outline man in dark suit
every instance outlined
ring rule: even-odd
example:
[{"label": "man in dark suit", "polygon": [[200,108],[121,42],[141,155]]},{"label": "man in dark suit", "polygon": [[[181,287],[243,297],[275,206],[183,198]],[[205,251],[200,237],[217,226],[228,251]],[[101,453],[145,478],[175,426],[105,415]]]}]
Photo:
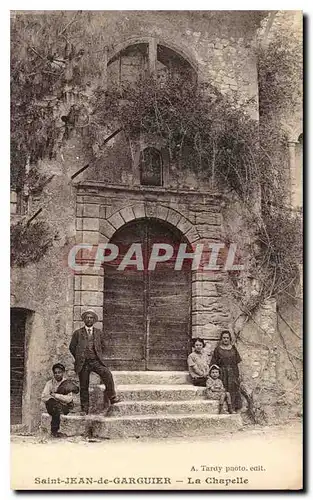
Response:
[{"label": "man in dark suit", "polygon": [[85,324],[85,326],[75,331],[73,334],[69,349],[75,360],[74,368],[79,377],[80,385],[80,391],[81,409],[83,414],[88,414],[89,410],[89,381],[91,371],[96,373],[100,376],[102,383],[106,386],[105,394],[112,405],[120,401],[116,394],[113,377],[111,371],[105,366],[104,359],[104,340],[103,333],[92,325],[98,321],[98,316],[92,309],[88,309],[82,315],[82,319]]}]

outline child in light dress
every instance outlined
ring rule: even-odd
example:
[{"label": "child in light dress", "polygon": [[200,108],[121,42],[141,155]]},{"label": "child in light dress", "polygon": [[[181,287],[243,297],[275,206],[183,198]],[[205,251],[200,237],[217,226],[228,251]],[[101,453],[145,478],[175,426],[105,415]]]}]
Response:
[{"label": "child in light dress", "polygon": [[206,387],[207,389],[206,394],[208,399],[219,400],[219,413],[222,413],[223,409],[223,405],[226,400],[228,408],[229,413],[233,413],[230,394],[226,392],[222,381],[220,377],[220,368],[216,365],[212,365],[209,370],[208,376],[206,382]]}]

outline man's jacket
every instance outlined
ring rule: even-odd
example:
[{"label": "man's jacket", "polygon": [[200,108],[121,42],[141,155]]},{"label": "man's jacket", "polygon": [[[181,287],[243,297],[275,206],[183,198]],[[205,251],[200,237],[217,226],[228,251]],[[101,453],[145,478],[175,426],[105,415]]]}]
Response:
[{"label": "man's jacket", "polygon": [[[88,342],[88,336],[85,326],[73,332],[72,338],[69,349],[75,360],[74,366],[76,374],[81,371],[85,361],[85,355],[86,349]],[[104,364],[104,350],[105,348],[103,332],[99,329],[93,327],[94,339],[94,346],[95,352],[101,363]]]}]

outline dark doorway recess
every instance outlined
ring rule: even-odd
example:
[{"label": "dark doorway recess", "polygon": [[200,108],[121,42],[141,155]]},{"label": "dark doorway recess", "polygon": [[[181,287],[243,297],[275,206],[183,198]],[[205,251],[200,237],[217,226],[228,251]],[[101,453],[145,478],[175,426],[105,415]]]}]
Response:
[{"label": "dark doorway recess", "polygon": [[23,391],[25,371],[25,329],[27,316],[30,312],[28,310],[19,308],[11,308],[10,341],[10,399],[11,421],[11,425],[22,423],[22,407]]}]

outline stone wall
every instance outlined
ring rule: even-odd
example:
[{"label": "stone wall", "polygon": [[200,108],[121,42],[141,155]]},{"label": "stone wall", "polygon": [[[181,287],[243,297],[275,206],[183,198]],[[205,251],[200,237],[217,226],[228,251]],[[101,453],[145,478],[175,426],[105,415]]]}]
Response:
[{"label": "stone wall", "polygon": [[223,92],[236,95],[236,100],[256,99],[251,106],[251,113],[257,118],[257,81],[256,58],[256,31],[262,19],[267,13],[248,11],[105,11],[91,14],[95,37],[101,38],[102,47],[107,47],[107,52],[103,51],[103,61],[110,61],[118,52],[135,43],[147,43],[152,36],[157,42],[175,51],[188,61],[196,71],[200,80],[210,82]]}]

